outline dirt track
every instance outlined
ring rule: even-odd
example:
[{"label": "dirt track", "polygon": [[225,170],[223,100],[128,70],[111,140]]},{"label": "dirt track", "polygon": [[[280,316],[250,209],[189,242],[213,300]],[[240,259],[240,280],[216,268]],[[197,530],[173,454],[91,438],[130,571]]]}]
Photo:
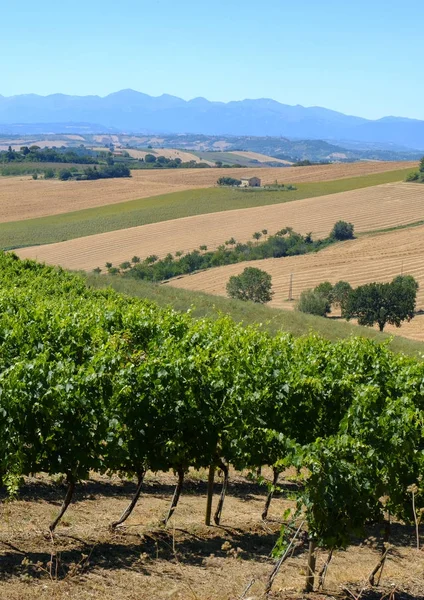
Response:
[{"label": "dirt track", "polygon": [[[248,177],[258,175],[258,169],[253,168],[239,169],[212,169],[150,170],[134,171],[132,178],[89,181],[78,181],[63,182],[56,180],[34,180],[30,177],[0,177],[0,223],[40,217],[117,203],[190,189],[213,187],[220,176]],[[311,181],[324,181],[406,168],[415,168],[417,163],[393,162],[362,162],[347,164],[337,164],[296,168],[260,168],[260,176],[264,184],[271,183],[277,179],[286,183],[293,183]]]}]

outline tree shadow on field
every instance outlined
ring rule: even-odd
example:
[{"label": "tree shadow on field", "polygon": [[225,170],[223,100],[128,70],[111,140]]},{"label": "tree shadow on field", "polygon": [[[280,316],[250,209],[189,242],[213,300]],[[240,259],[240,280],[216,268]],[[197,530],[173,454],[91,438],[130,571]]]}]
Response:
[{"label": "tree shadow on field", "polygon": [[[90,479],[77,484],[72,503],[84,502],[88,500],[95,500],[100,497],[131,498],[136,490],[136,482],[128,480]],[[26,478],[25,482],[19,489],[18,498],[27,501],[37,501],[44,500],[53,504],[61,504],[66,488],[65,483],[55,483],[48,479]],[[226,495],[245,500],[251,500],[255,496],[266,496],[268,492],[267,486],[256,482],[242,479],[234,480],[230,479]],[[142,495],[167,499],[172,496],[178,479],[170,475],[166,477],[166,482],[152,478],[146,479],[143,484]],[[188,477],[184,482],[183,495],[207,495],[207,482]],[[290,482],[283,482],[279,484],[280,491],[275,491],[275,497],[283,495],[298,489],[298,485]],[[222,482],[216,482],[213,493],[220,494],[222,487]],[[0,502],[6,500],[6,494],[4,489],[0,488]]]},{"label": "tree shadow on field", "polygon": [[0,542],[0,582],[14,577],[49,578],[51,567],[55,577],[59,580],[89,572],[95,569],[110,570],[132,570],[147,576],[157,571],[158,561],[164,561],[200,567],[204,568],[209,557],[224,558],[235,555],[239,560],[273,563],[270,555],[277,536],[272,532],[243,532],[239,530],[226,528],[211,528],[209,537],[203,537],[181,530],[160,530],[139,535],[125,532],[112,534],[109,540],[95,541],[91,543],[80,540],[69,548],[63,548],[60,542],[69,536],[58,535],[55,539],[55,548],[46,540],[43,549],[28,551],[7,542]]}]

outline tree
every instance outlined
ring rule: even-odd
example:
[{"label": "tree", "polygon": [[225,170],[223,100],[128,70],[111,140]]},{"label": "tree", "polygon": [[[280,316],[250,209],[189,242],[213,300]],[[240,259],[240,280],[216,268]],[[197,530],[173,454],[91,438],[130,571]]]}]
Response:
[{"label": "tree", "polygon": [[307,289],[302,292],[299,300],[296,306],[296,309],[301,312],[325,317],[331,310],[331,306],[329,300],[323,295],[313,289]]},{"label": "tree", "polygon": [[338,241],[342,241],[350,239],[354,239],[354,226],[350,223],[341,220],[336,222],[330,234],[330,237]]},{"label": "tree", "polygon": [[156,161],[156,156],[152,154],[146,154],[144,158],[145,162],[148,163],[155,163]]},{"label": "tree", "polygon": [[255,232],[252,237],[256,240],[259,241],[259,240],[262,236],[262,233],[260,232]]},{"label": "tree", "polygon": [[61,169],[59,173],[59,179],[62,181],[66,181],[72,178],[72,174],[70,170],[68,169]]},{"label": "tree", "polygon": [[360,286],[350,293],[346,303],[345,313],[346,319],[357,318],[360,325],[371,326],[377,323],[381,332],[387,323],[399,327],[404,320],[409,321],[414,317],[418,284],[412,276],[398,276],[389,283],[372,283]]},{"label": "tree", "polygon": [[419,171],[423,173],[424,173],[424,157],[422,157],[419,164]]},{"label": "tree", "polygon": [[240,275],[230,277],[226,287],[228,295],[232,298],[240,299],[245,301],[250,300],[259,303],[265,303],[270,301],[273,295],[272,289],[271,276],[267,273],[259,269],[251,267],[247,267]]},{"label": "tree", "polygon": [[352,287],[348,282],[341,280],[334,285],[331,294],[331,303],[340,306],[343,317],[344,315],[345,308],[349,296],[352,291]]},{"label": "tree", "polygon": [[323,297],[327,300],[330,305],[332,300],[333,287],[331,283],[327,281],[326,281],[317,285],[314,289],[314,291]]},{"label": "tree", "polygon": [[46,179],[50,179],[54,178],[55,174],[53,169],[51,168],[49,168],[44,171],[44,178]]}]

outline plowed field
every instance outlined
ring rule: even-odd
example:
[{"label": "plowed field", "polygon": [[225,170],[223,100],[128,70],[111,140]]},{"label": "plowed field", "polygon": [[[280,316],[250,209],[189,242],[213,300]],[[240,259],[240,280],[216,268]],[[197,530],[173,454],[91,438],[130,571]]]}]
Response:
[{"label": "plowed field", "polygon": [[[144,198],[189,189],[213,187],[220,176],[232,176],[238,178],[258,175],[257,169],[213,169],[149,170],[134,171],[132,178],[89,181],[77,181],[63,182],[55,180],[33,180],[29,177],[0,177],[0,223],[53,215],[118,203],[139,198]],[[325,165],[298,168],[292,167],[281,170],[273,168],[261,168],[260,175],[263,183],[272,183],[277,179],[286,183],[320,181],[327,181],[402,169],[416,168],[416,163],[394,162],[362,162],[358,163]]]},{"label": "plowed field", "polygon": [[[336,282],[340,280],[348,281],[353,287],[374,281],[381,282],[389,281],[400,273],[414,275],[420,286],[417,297],[417,310],[424,309],[424,226],[417,227],[364,237],[359,239],[337,244],[315,254],[248,262],[213,269],[170,281],[169,285],[219,295],[226,295],[226,284],[230,276],[239,274],[247,266],[253,266],[267,271],[272,277],[273,289],[275,293],[270,305],[281,308],[292,308],[288,301],[290,275],[293,274],[293,297],[297,300],[302,290],[313,287],[324,281]],[[387,327],[386,330],[417,340],[424,340],[424,316],[418,316],[409,323],[402,325],[401,329]]]},{"label": "plowed field", "polygon": [[424,220],[424,186],[420,184],[395,183],[281,204],[200,215],[104,233],[48,245],[25,248],[17,251],[21,257],[28,257],[69,268],[90,270],[109,261],[116,265],[136,255],[143,258],[151,254],[163,256],[170,252],[194,250],[204,243],[211,250],[232,237],[241,242],[249,241],[256,230],[267,229],[270,234],[288,225],[301,234],[312,231],[315,237],[327,236],[335,222],[340,219],[352,222],[357,232],[362,232],[402,225]]}]

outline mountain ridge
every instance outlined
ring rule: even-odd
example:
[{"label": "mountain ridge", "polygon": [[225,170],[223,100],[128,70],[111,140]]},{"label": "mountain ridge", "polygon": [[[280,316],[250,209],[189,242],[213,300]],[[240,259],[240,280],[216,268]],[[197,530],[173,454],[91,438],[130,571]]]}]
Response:
[{"label": "mountain ridge", "polygon": [[210,101],[202,97],[187,100],[168,94],[153,96],[128,88],[104,96],[94,95],[81,96],[58,93],[43,96],[36,94],[24,94],[6,97],[0,94],[0,126],[51,123],[96,123],[108,130],[117,130],[130,133],[141,133],[231,135],[276,136],[292,138],[338,140],[342,139],[360,142],[378,142],[398,144],[411,149],[424,149],[424,120],[389,115],[375,120],[368,119],[317,106],[288,105],[269,98],[246,99],[227,102]]}]

